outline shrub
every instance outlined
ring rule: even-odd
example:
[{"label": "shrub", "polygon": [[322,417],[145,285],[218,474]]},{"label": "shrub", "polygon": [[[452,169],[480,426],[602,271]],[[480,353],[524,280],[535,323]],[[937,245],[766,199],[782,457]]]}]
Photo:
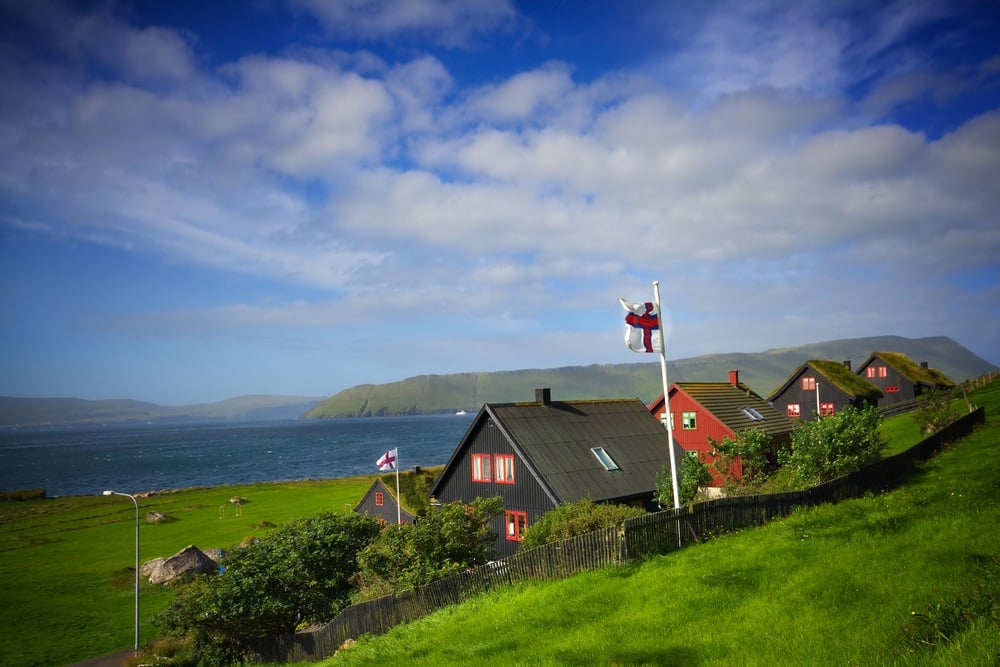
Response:
[{"label": "shrub", "polygon": [[917,408],[913,415],[914,421],[925,435],[933,433],[945,427],[955,419],[954,411],[949,397],[936,389],[920,396],[917,402]]},{"label": "shrub", "polygon": [[[736,438],[724,437],[721,441],[709,440],[716,452],[717,457],[712,466],[723,482],[724,487],[728,494],[733,495],[756,493],[773,469],[774,446],[772,437],[760,429],[746,429],[737,433]],[[738,476],[733,473],[733,464],[738,458],[742,473]]]},{"label": "shrub", "polygon": [[359,599],[368,599],[382,595],[423,585],[486,562],[496,555],[493,547],[497,534],[490,529],[490,519],[503,511],[502,499],[497,497],[488,499],[477,498],[469,505],[456,501],[431,510],[414,524],[391,524],[384,527],[379,535],[358,554],[359,573],[354,580],[360,589]]},{"label": "shrub", "polygon": [[621,525],[626,519],[645,514],[644,510],[640,508],[611,504],[597,504],[586,498],[575,502],[563,503],[542,515],[533,525],[529,526],[523,535],[520,548],[525,549],[605,528]]},{"label": "shrub", "polygon": [[822,483],[858,469],[879,459],[885,442],[879,430],[881,417],[874,406],[859,409],[849,405],[836,414],[823,417],[811,422],[804,422],[792,432],[792,446],[790,455],[779,453],[796,476],[806,484]]},{"label": "shrub", "polygon": [[[678,484],[681,505],[688,505],[698,500],[700,488],[711,484],[712,476],[710,468],[699,459],[696,452],[686,452],[681,462]],[[671,472],[669,463],[661,467],[656,476],[655,482],[654,499],[661,508],[674,508]]]},{"label": "shrub", "polygon": [[338,514],[328,512],[316,516],[295,520],[242,547],[230,550],[224,560],[224,574],[199,577],[180,590],[165,610],[154,617],[154,623],[163,628],[169,637],[189,637],[194,643],[201,660],[208,664],[226,664],[243,660],[248,639],[260,636],[289,634],[302,624],[330,619],[349,602],[351,587],[349,580],[357,570],[357,553],[378,534],[378,521],[352,513]]}]

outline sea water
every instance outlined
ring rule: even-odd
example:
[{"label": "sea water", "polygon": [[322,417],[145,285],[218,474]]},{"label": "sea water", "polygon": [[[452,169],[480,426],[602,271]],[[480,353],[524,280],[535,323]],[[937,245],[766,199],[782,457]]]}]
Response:
[{"label": "sea water", "polygon": [[100,494],[105,488],[130,493],[179,488],[305,479],[337,478],[377,472],[375,462],[386,450],[398,449],[400,469],[445,464],[475,416],[471,414],[344,419],[172,424],[114,425],[58,428],[0,429],[0,491],[43,488],[49,496]]}]

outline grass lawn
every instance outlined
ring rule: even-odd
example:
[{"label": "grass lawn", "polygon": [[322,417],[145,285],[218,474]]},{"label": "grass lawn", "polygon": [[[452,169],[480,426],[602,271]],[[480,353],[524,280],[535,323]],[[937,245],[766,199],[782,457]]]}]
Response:
[{"label": "grass lawn", "polygon": [[[134,635],[134,506],[127,497],[75,496],[51,499],[0,503],[0,665],[15,667],[30,665],[62,665],[132,646]],[[187,489],[140,499],[140,561],[173,554],[191,543],[203,549],[234,546],[249,535],[260,534],[264,526],[329,510],[342,510],[357,503],[375,477]],[[141,590],[141,642],[150,641],[156,631],[146,622],[150,615],[164,608],[173,594],[168,590],[143,583]],[[152,525],[145,522],[146,513],[156,510],[175,520]],[[246,498],[240,517],[228,502],[234,495]]]},{"label": "grass lawn", "polygon": [[901,665],[997,665],[1000,655],[1000,491],[995,477],[1000,463],[1000,382],[975,398],[987,407],[987,425],[931,460],[900,489],[802,511],[764,527],[730,535],[637,565],[582,574],[565,580],[507,588],[442,611],[378,637],[363,637],[357,646],[319,664],[327,666],[383,664],[432,665]]}]

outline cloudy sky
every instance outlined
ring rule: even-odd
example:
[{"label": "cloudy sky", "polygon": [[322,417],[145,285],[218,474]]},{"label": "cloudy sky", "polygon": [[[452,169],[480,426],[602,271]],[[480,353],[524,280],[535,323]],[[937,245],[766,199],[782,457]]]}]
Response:
[{"label": "cloudy sky", "polygon": [[174,405],[259,393],[325,396],[356,384],[389,382],[420,374],[522,369],[652,360],[626,350],[619,298],[651,300],[653,279],[661,282],[669,358],[790,346],[838,338],[878,335],[949,336],[991,362],[1000,361],[1000,5],[984,1],[779,0],[506,2],[499,0],[249,0],[245,2],[0,0],[0,395],[139,399]]}]

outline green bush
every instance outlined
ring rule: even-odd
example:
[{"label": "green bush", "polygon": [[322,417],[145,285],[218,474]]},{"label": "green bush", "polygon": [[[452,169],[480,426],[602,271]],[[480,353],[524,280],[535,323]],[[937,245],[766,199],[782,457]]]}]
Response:
[{"label": "green bush", "polygon": [[534,524],[529,526],[523,535],[520,548],[525,549],[605,528],[621,525],[626,519],[645,514],[644,509],[614,504],[597,504],[586,498],[579,501],[561,504],[541,516]]},{"label": "green bush", "polygon": [[885,441],[879,430],[881,417],[874,406],[859,409],[849,405],[836,414],[823,417],[811,422],[804,422],[793,431],[791,453],[782,456],[790,470],[804,483],[818,484],[846,474],[878,460],[885,445]]},{"label": "green bush", "polygon": [[243,659],[248,639],[261,636],[289,634],[302,624],[328,620],[350,602],[351,578],[357,570],[357,553],[378,534],[378,521],[352,513],[338,514],[328,512],[311,517],[295,520],[242,547],[232,550],[223,560],[224,574],[198,577],[179,591],[173,601],[153,621],[171,637],[189,637],[194,643],[201,660],[208,664],[226,664]]},{"label": "green bush", "polygon": [[[756,428],[743,430],[737,433],[735,438],[725,437],[720,441],[708,439],[715,450],[717,457],[712,466],[723,482],[727,495],[738,495],[758,492],[761,486],[774,470],[773,460],[775,456],[773,438],[762,430]],[[733,464],[738,458],[743,472],[739,477],[732,473]]]},{"label": "green bush", "polygon": [[391,524],[382,529],[381,534],[358,554],[359,573],[354,580],[360,591],[357,598],[366,599],[426,584],[483,563],[495,557],[496,533],[490,529],[490,519],[503,511],[502,499],[496,497],[487,499],[477,498],[469,505],[456,501],[430,510],[414,524]]},{"label": "green bush", "polygon": [[[710,468],[699,459],[697,452],[686,452],[681,462],[678,484],[681,505],[688,505],[698,500],[700,489],[712,483],[712,476]],[[671,471],[669,463],[663,465],[657,473],[655,480],[654,499],[658,504],[660,508],[674,508]]]},{"label": "green bush", "polygon": [[918,426],[922,434],[926,435],[936,432],[951,423],[955,418],[955,413],[949,396],[935,389],[919,397],[917,407],[913,414],[913,420]]}]

